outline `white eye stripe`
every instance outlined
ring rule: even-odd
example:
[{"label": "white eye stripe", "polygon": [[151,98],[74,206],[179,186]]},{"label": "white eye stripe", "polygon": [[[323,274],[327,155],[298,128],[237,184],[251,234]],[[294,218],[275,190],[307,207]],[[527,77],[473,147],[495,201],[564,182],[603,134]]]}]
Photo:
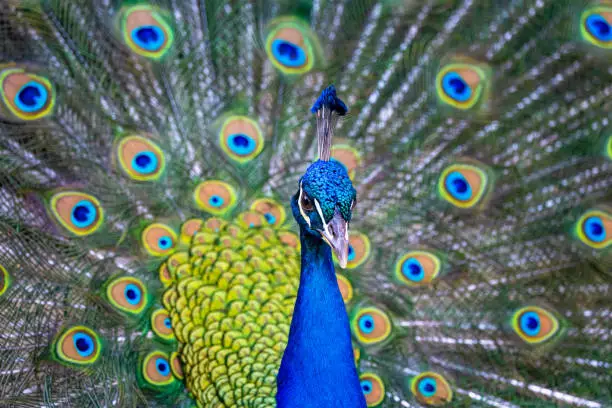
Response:
[{"label": "white eye stripe", "polygon": [[306,214],[302,207],[302,201],[303,191],[301,183],[300,186],[300,191],[298,201],[298,206],[301,214],[307,223],[310,228],[311,224],[309,217]]},{"label": "white eye stripe", "polygon": [[319,215],[324,228],[324,230],[326,234],[330,235],[328,229],[328,225],[325,221],[324,214],[323,216],[322,210],[318,201],[319,200],[314,199],[315,206]]}]

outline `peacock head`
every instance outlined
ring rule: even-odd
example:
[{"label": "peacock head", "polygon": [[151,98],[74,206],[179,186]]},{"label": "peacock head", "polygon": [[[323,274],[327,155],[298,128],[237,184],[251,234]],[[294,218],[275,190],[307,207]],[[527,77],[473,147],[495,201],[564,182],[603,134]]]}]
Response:
[{"label": "peacock head", "polygon": [[317,117],[317,130],[319,154],[320,159],[310,165],[300,180],[298,190],[292,199],[292,208],[294,217],[298,223],[303,234],[310,235],[322,240],[328,244],[337,256],[340,266],[344,268],[347,264],[349,243],[348,236],[348,231],[353,209],[356,203],[356,193],[345,167],[336,161],[330,161],[333,132],[337,117],[346,114],[348,108],[336,95],[333,85],[324,90],[313,106],[311,110]]}]

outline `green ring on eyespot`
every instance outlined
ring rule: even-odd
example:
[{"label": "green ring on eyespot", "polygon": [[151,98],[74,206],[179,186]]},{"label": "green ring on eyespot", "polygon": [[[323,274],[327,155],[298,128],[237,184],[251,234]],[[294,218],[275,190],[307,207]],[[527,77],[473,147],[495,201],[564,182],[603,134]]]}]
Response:
[{"label": "green ring on eyespot", "polygon": [[446,404],[452,401],[453,393],[449,383],[442,375],[427,370],[412,378],[410,385],[410,390],[419,403],[426,405],[439,406]]},{"label": "green ring on eyespot", "polygon": [[581,242],[593,248],[600,250],[605,249],[612,244],[612,215],[603,210],[595,209],[584,212],[583,214],[576,223],[574,229],[575,234]]},{"label": "green ring on eyespot", "polygon": [[99,229],[103,222],[104,218],[104,211],[99,201],[94,197],[88,194],[76,191],[61,191],[52,195],[48,208],[56,222],[75,236],[84,236],[92,234]]},{"label": "green ring on eyespot", "polygon": [[[125,43],[132,51],[141,56],[157,60],[166,55],[172,46],[174,39],[174,34],[170,26],[161,15],[153,6],[145,5],[136,5],[127,9],[122,13],[121,24],[121,30],[123,34],[123,39]],[[144,20],[146,23],[142,24]]]},{"label": "green ring on eyespot", "polygon": [[153,386],[165,386],[174,383],[176,380],[171,373],[169,357],[164,353],[160,351],[153,351],[144,358],[141,368],[143,376],[146,382]]},{"label": "green ring on eyespot", "polygon": [[241,164],[245,164],[256,158],[263,150],[265,141],[262,130],[257,122],[249,117],[238,115],[232,115],[226,117],[221,126],[218,138],[220,146],[225,153],[233,160]]},{"label": "green ring on eyespot", "polygon": [[266,38],[265,48],[268,59],[283,75],[301,75],[307,73],[313,68],[315,61],[315,49],[318,43],[316,36],[309,28],[306,24],[295,18],[289,17],[282,17],[274,20],[270,23],[271,29]]},{"label": "green ring on eyespot", "polygon": [[604,49],[612,49],[612,6],[601,5],[586,9],[582,14],[580,21],[580,29],[582,38],[591,44]]},{"label": "green ring on eyespot", "polygon": [[[23,69],[19,68],[10,68],[0,69],[0,92],[1,100],[11,115],[20,120],[27,121],[31,121],[40,119],[50,114],[55,106],[56,98],[55,91],[51,83],[47,78],[27,72]],[[18,90],[14,90],[14,86],[23,82],[28,81],[23,83]],[[5,86],[12,84],[12,86]]]},{"label": "green ring on eyespot", "polygon": [[481,64],[459,63],[449,63],[440,69],[435,79],[436,93],[441,102],[456,109],[463,110],[468,110],[474,107],[486,98],[489,81],[487,74],[487,68]]},{"label": "green ring on eyespot", "polygon": [[384,401],[385,397],[385,387],[383,382],[381,378],[377,375],[371,372],[366,372],[361,374],[359,378],[361,388],[365,398],[367,407],[375,407],[380,405]]},{"label": "green ring on eyespot", "polygon": [[526,306],[514,312],[511,321],[512,327],[516,334],[525,342],[533,345],[546,342],[558,334],[560,327],[558,319],[550,312],[540,307],[534,306]]},{"label": "green ring on eyespot", "polygon": [[85,326],[74,326],[64,330],[54,343],[53,346],[54,354],[61,362],[78,365],[90,365],[95,363],[100,357],[102,345],[98,335],[91,329]]},{"label": "green ring on eyespot", "polygon": [[8,272],[4,266],[0,265],[0,296],[1,296],[7,291],[9,287],[11,282],[9,273]]}]

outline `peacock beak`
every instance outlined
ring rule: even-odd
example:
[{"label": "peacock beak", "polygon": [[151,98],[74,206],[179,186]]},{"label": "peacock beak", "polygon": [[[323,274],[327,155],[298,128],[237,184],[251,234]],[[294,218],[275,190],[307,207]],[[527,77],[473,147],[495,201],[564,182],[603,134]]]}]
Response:
[{"label": "peacock beak", "polygon": [[324,230],[319,230],[319,231],[324,239],[330,246],[334,252],[338,260],[338,262],[341,268],[345,268],[348,261],[348,249],[349,245],[348,234],[348,224],[337,209],[334,215],[330,222],[324,225]]}]

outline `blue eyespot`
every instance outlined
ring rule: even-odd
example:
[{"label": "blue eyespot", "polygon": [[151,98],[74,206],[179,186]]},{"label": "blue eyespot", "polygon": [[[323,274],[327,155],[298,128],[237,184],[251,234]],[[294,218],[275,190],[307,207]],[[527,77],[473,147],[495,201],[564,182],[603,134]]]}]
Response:
[{"label": "blue eyespot", "polygon": [[171,319],[168,317],[167,316],[164,320],[164,324],[166,328],[170,329],[172,328]]},{"label": "blue eyespot", "polygon": [[137,27],[133,31],[132,29],[131,35],[132,41],[139,47],[145,50],[150,51],[156,51],[160,49],[163,45],[165,41],[165,34],[163,30],[159,27],[151,25]]},{"label": "blue eyespot", "polygon": [[597,216],[591,216],[584,221],[583,228],[584,232],[587,238],[592,241],[598,243],[603,242],[606,238],[607,234],[606,233],[605,227],[601,218]]},{"label": "blue eyespot", "polygon": [[525,312],[520,318],[520,327],[526,335],[531,336],[536,336],[540,331],[540,318],[537,313],[533,312]]},{"label": "blue eyespot", "polygon": [[422,266],[418,260],[414,258],[408,258],[402,265],[402,274],[408,279],[415,282],[419,282],[423,280],[425,276],[425,272]]},{"label": "blue eyespot", "polygon": [[450,97],[455,100],[459,102],[463,102],[468,101],[472,94],[472,90],[466,82],[461,76],[454,72],[449,72],[445,74],[442,80],[442,86],[445,93]]},{"label": "blue eyespot", "polygon": [[356,255],[355,251],[352,245],[349,244],[348,251],[348,256],[347,260],[350,261],[354,260]]},{"label": "blue eyespot", "polygon": [[170,368],[167,360],[163,358],[157,358],[155,362],[155,365],[158,372],[163,376],[168,376],[170,373]]},{"label": "blue eyespot", "polygon": [[426,397],[431,397],[435,394],[437,389],[437,385],[435,380],[430,378],[425,378],[420,381],[418,385],[418,389],[421,394]]},{"label": "blue eyespot", "polygon": [[224,199],[221,197],[217,195],[213,195],[209,198],[208,202],[211,206],[216,208],[221,207],[224,203]]},{"label": "blue eyespot", "polygon": [[135,155],[132,161],[132,169],[137,172],[141,174],[151,174],[157,169],[158,165],[158,159],[156,155],[152,152],[148,151],[142,151]]},{"label": "blue eyespot", "polygon": [[601,15],[597,14],[591,14],[586,20],[586,28],[596,39],[600,41],[607,42],[612,41],[612,27]]},{"label": "blue eyespot", "polygon": [[363,316],[359,318],[359,323],[358,321],[359,327],[360,329],[363,333],[368,334],[372,333],[375,327],[375,323],[373,317],[369,314],[364,314]]},{"label": "blue eyespot", "polygon": [[94,341],[90,335],[83,333],[76,333],[73,337],[73,341],[74,347],[78,354],[82,357],[87,357],[91,355],[94,351]]},{"label": "blue eyespot", "polygon": [[247,135],[242,133],[238,133],[229,135],[228,140],[229,146],[233,152],[239,155],[247,155],[252,153],[257,147],[256,142],[254,139]]},{"label": "blue eyespot", "polygon": [[163,235],[165,236],[161,236],[158,240],[158,246],[161,250],[165,250],[170,248],[172,246],[173,242],[172,243],[172,238],[169,236]]},{"label": "blue eyespot", "polygon": [[124,290],[125,300],[132,305],[136,305],[140,303],[142,297],[142,293],[140,288],[137,286],[133,284],[130,284],[126,285]]},{"label": "blue eyespot", "polygon": [[302,48],[297,45],[285,40],[277,39],[272,42],[272,52],[275,58],[283,65],[289,67],[302,67],[306,62],[306,54]]},{"label": "blue eyespot", "polygon": [[43,108],[47,102],[48,98],[48,90],[41,84],[34,81],[30,81],[21,87],[21,88],[17,93],[15,99],[15,103],[20,110],[27,113],[35,112]]},{"label": "blue eyespot", "polygon": [[360,383],[364,395],[368,395],[372,392],[373,388],[373,385],[371,381],[369,380],[362,380]]},{"label": "blue eyespot", "polygon": [[449,173],[444,182],[445,183],[445,187],[449,194],[454,198],[461,201],[465,201],[469,200],[472,196],[472,189],[466,178],[458,171],[454,171]]},{"label": "blue eyespot", "polygon": [[268,223],[271,224],[275,224],[276,222],[276,217],[272,214],[268,212],[269,213],[265,213],[264,216]]},{"label": "blue eyespot", "polygon": [[85,228],[91,226],[95,221],[97,217],[97,210],[95,206],[90,202],[86,200],[81,200],[74,206],[71,215],[71,222],[78,228]]}]

